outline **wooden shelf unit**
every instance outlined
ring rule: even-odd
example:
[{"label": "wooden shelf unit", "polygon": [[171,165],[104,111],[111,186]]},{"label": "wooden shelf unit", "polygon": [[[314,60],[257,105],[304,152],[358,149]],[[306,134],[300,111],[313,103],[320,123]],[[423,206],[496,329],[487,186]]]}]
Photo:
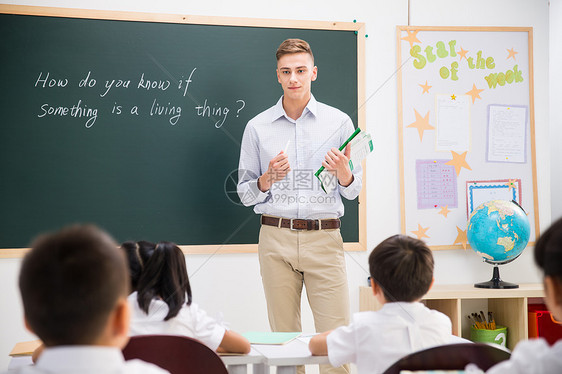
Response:
[{"label": "wooden shelf unit", "polygon": [[[470,335],[470,322],[467,317],[470,313],[483,311],[487,315],[488,311],[492,311],[497,324],[508,326],[507,341],[507,348],[513,349],[518,342],[528,338],[528,304],[543,303],[544,292],[542,284],[520,284],[518,289],[484,289],[476,288],[472,285],[435,285],[421,301],[430,308],[437,310],[449,316],[452,322],[453,334],[468,339]],[[381,306],[376,300],[370,287],[360,286],[359,311],[379,310]]]}]

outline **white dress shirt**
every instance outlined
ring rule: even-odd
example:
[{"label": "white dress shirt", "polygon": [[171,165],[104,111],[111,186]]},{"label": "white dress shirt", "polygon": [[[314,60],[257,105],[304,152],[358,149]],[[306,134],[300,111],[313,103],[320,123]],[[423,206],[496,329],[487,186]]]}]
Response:
[{"label": "white dress shirt", "polygon": [[395,302],[384,304],[379,311],[362,312],[354,314],[353,321],[350,325],[340,327],[331,332],[327,337],[328,357],[331,364],[336,367],[346,363],[356,363],[359,374],[374,374],[381,373],[396,361],[412,352],[438,345],[447,344],[451,342],[452,325],[450,319],[445,315],[437,311],[428,309],[422,303]]},{"label": "white dress shirt", "polygon": [[542,339],[534,339],[526,341],[522,341],[517,344],[509,360],[501,362],[488,370],[486,374],[547,374],[562,373],[562,340],[557,341],[551,348],[546,341]]},{"label": "white dress shirt", "polygon": [[57,347],[47,348],[43,351],[35,365],[26,366],[20,367],[15,370],[6,372],[6,374],[98,374],[164,374],[169,372],[153,364],[147,363],[137,359],[125,361],[121,351],[117,348],[101,346],[59,346]]},{"label": "white dress shirt", "polygon": [[163,300],[157,299],[152,300],[147,314],[139,307],[137,299],[137,291],[128,296],[128,301],[132,312],[130,328],[130,335],[134,336],[137,335],[158,334],[169,335],[182,335],[197,339],[210,348],[215,351],[219,346],[224,336],[226,329],[214,319],[207,315],[197,304],[192,302],[191,305],[184,304],[176,316],[166,321],[164,319],[168,313],[168,306]]},{"label": "white dress shirt", "polygon": [[[341,197],[351,200],[358,196],[362,186],[362,169],[360,164],[353,169],[354,180],[347,188],[340,185],[331,193],[327,194],[320,188],[320,184],[314,173],[321,167],[327,153],[332,148],[339,148],[355,130],[349,116],[337,109],[318,102],[312,95],[300,118],[293,120],[285,113],[281,97],[276,105],[259,114],[248,122],[242,140],[239,168],[238,194],[243,204],[247,206],[255,205],[254,209],[255,213],[289,218],[312,219],[320,219],[341,217],[345,212]],[[288,143],[287,153],[291,170],[283,180],[277,182],[265,193],[260,191],[257,186],[257,178],[266,172],[270,161],[283,150]]]}]

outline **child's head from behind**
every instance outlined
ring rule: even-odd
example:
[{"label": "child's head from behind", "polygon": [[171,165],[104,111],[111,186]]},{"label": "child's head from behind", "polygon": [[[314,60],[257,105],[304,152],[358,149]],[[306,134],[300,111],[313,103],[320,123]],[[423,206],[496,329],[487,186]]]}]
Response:
[{"label": "child's head from behind", "polygon": [[121,247],[124,251],[126,255],[129,267],[130,281],[130,288],[131,292],[137,290],[140,277],[143,269],[154,251],[156,244],[146,241],[141,241],[137,242],[133,241],[127,241],[121,244]]},{"label": "child's head from behind", "polygon": [[[125,258],[112,238],[106,233],[91,225],[67,227],[54,233],[41,236],[33,242],[31,251],[25,257],[20,270],[19,283],[27,326],[48,346],[67,345],[88,345],[98,342],[107,325],[110,317],[120,305],[126,305],[129,279]],[[128,309],[122,312],[128,317]]]},{"label": "child's head from behind", "polygon": [[428,291],[433,281],[434,260],[430,249],[420,240],[403,235],[396,235],[388,238],[375,247],[369,257],[369,263],[371,279],[382,289],[386,302],[394,302],[398,301],[409,302],[421,299]]},{"label": "child's head from behind", "polygon": [[174,317],[178,314],[184,303],[190,306],[192,298],[191,290],[185,262],[185,257],[182,251],[176,244],[169,242],[160,242],[156,246],[150,258],[145,265],[138,283],[137,296],[138,302],[141,309],[148,313],[150,304],[154,298],[160,298],[168,305],[169,311],[164,320],[168,320]]},{"label": "child's head from behind", "polygon": [[544,279],[546,302],[549,309],[559,321],[562,317],[562,217],[552,224],[539,238],[536,243],[534,254],[536,264],[544,271]]}]

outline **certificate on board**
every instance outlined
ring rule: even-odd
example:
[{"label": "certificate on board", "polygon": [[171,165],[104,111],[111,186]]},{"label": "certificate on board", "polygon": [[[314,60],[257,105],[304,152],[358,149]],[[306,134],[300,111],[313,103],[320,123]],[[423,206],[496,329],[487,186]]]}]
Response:
[{"label": "certificate on board", "polygon": [[521,179],[504,179],[502,180],[470,181],[466,181],[467,203],[467,218],[479,205],[492,200],[500,200],[515,201],[521,206]]}]

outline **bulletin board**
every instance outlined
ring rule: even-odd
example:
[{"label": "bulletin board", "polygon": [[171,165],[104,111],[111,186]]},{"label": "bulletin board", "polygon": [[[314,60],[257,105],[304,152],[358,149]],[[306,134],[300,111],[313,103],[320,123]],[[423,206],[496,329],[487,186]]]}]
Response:
[{"label": "bulletin board", "polygon": [[539,231],[534,125],[532,39],[532,28],[480,27],[435,27],[397,26],[397,35],[399,156],[401,200],[401,232],[423,240],[433,249],[457,249],[469,247],[466,234],[468,215],[480,204],[493,199],[514,200],[521,205],[528,215],[531,226],[530,246],[534,243]]}]

